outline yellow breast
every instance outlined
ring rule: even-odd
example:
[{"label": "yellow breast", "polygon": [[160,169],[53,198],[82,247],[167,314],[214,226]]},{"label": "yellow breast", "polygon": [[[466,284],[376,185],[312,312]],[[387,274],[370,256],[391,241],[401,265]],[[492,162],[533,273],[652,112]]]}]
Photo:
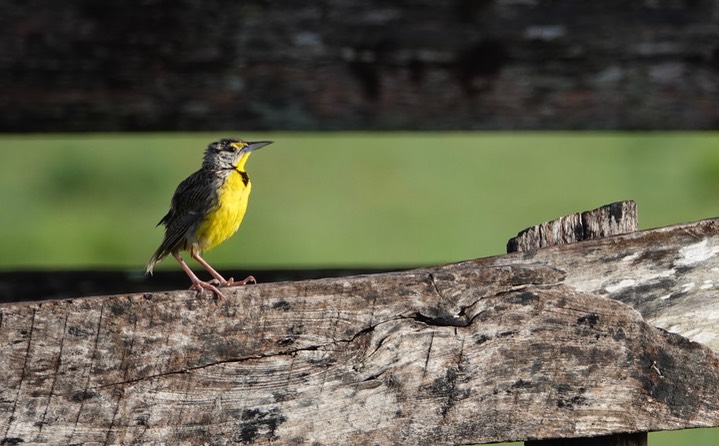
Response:
[{"label": "yellow breast", "polygon": [[195,238],[197,246],[200,251],[206,251],[218,245],[236,232],[242,221],[246,210],[251,189],[251,184],[248,177],[243,177],[238,171],[234,170],[219,190],[217,208],[210,212],[199,226]]}]

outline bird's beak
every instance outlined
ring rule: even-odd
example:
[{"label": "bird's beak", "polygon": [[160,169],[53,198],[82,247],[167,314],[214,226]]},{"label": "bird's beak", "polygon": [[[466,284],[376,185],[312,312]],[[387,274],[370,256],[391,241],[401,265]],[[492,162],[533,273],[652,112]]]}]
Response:
[{"label": "bird's beak", "polygon": [[271,144],[274,142],[272,141],[259,141],[255,142],[247,142],[247,146],[245,147],[245,151],[247,152],[251,152]]}]

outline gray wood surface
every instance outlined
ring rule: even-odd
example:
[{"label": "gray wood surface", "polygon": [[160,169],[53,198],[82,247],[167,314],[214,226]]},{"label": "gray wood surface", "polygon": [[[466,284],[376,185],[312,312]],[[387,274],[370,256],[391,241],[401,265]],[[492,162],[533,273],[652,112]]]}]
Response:
[{"label": "gray wood surface", "polygon": [[621,301],[635,308],[651,324],[682,335],[719,351],[719,298],[717,294],[719,283],[719,219],[696,222],[563,246],[558,246],[521,254],[517,259],[516,254],[485,260],[494,265],[550,265],[562,274],[560,282],[577,290]]},{"label": "gray wood surface", "polygon": [[[227,300],[219,301],[187,291],[124,295],[0,305],[0,442],[66,444],[452,444],[601,435],[719,425],[719,367],[716,318],[719,313],[714,277],[719,269],[719,220],[706,221],[405,272],[247,286],[226,291]],[[702,341],[704,346],[653,325]]]},{"label": "gray wood surface", "polygon": [[566,244],[634,232],[638,230],[638,222],[637,207],[633,200],[612,203],[590,211],[572,214],[522,230],[516,237],[511,238],[507,244],[507,253],[533,251],[541,248]]},{"label": "gray wood surface", "polygon": [[[636,203],[632,201],[624,201],[609,204],[593,210],[569,215],[525,229],[508,241],[507,252],[534,251],[544,247],[563,245],[588,240],[634,232],[638,229],[638,219]],[[529,441],[525,442],[525,446],[646,446],[648,441],[648,432],[637,432],[591,437],[559,438]]]}]

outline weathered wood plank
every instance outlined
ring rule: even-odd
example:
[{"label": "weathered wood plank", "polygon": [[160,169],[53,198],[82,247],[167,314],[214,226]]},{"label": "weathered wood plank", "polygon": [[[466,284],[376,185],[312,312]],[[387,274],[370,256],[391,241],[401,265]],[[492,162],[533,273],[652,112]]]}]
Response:
[{"label": "weathered wood plank", "polygon": [[471,262],[450,267],[387,275],[256,286],[235,290],[219,306],[190,292],[83,299],[4,306],[0,340],[3,356],[1,374],[15,380],[2,386],[0,431],[6,439],[20,438],[27,442],[96,443],[168,442],[192,444],[246,442],[288,444],[448,444],[608,434],[619,431],[638,431],[719,425],[719,361],[708,349],[647,325],[640,316],[619,302],[575,291],[565,285],[543,286],[560,278],[555,270],[529,267],[477,267]]},{"label": "weathered wood plank", "polygon": [[251,286],[228,290],[226,300],[220,302],[186,291],[0,305],[0,442],[114,444],[150,443],[183,444],[228,444],[240,442],[263,444],[448,444],[587,436],[719,425],[719,359],[710,349],[650,325],[622,299],[653,321],[671,320],[671,328],[700,337],[716,350],[717,304],[712,276],[719,270],[719,220],[707,221],[407,272]]}]

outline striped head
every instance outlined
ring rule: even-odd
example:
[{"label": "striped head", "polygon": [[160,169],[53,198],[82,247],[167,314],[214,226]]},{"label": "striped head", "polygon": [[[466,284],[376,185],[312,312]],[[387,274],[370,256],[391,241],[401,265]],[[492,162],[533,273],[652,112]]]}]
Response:
[{"label": "striped head", "polygon": [[240,139],[221,139],[221,140],[210,143],[205,151],[203,159],[203,168],[216,169],[238,169],[242,170],[251,152],[272,143],[272,141],[267,141],[247,142]]}]

